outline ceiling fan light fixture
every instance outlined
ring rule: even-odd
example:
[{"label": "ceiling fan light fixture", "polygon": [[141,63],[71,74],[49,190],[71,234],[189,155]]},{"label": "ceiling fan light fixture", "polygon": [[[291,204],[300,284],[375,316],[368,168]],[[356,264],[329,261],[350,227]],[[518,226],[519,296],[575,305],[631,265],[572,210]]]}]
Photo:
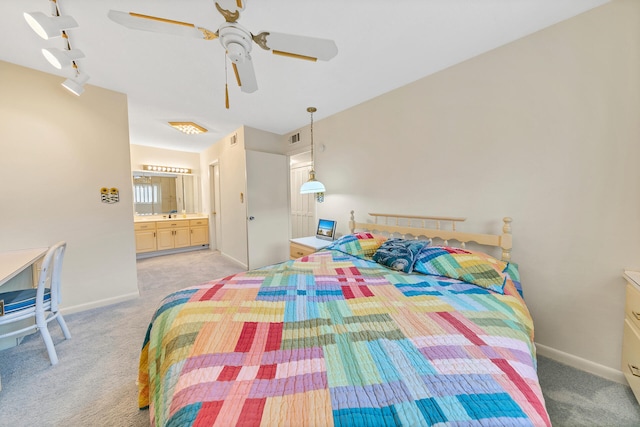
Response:
[{"label": "ceiling fan light fixture", "polygon": [[42,12],[25,12],[24,17],[31,28],[42,38],[46,40],[53,38],[62,36],[62,31],[66,29],[78,27],[78,25],[74,18],[70,16],[48,16]]},{"label": "ceiling fan light fixture", "polygon": [[204,133],[208,131],[207,129],[193,122],[168,122],[170,126],[186,134],[199,134]]},{"label": "ceiling fan light fixture", "polygon": [[49,63],[53,66],[58,69],[68,68],[72,66],[73,62],[78,59],[85,57],[84,53],[78,49],[65,50],[54,48],[43,48],[42,53]]},{"label": "ceiling fan light fixture", "polygon": [[62,83],[62,86],[69,91],[79,97],[84,91],[84,84],[88,81],[89,77],[87,74],[80,74],[74,78],[70,78],[66,80]]}]

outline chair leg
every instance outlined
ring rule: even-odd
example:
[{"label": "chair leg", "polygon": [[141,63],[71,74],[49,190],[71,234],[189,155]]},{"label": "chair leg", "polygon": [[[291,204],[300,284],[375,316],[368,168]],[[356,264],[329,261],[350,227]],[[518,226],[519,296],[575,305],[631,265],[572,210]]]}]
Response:
[{"label": "chair leg", "polygon": [[71,335],[65,321],[60,313],[58,313],[56,319],[64,335],[65,339],[70,339]]},{"label": "chair leg", "polygon": [[57,354],[55,350],[54,344],[50,334],[48,330],[46,321],[43,326],[39,326],[40,331],[46,347],[52,365],[56,365],[58,363],[58,359]]}]

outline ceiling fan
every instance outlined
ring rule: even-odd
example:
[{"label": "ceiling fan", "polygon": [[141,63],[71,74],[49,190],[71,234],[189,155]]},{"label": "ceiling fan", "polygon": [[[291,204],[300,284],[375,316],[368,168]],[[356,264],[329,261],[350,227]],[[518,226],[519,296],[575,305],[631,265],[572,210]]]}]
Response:
[{"label": "ceiling fan", "polygon": [[[225,21],[214,31],[189,23],[131,12],[125,12],[110,10],[107,16],[112,20],[128,28],[132,29],[171,34],[208,40],[218,39],[225,50],[227,57],[231,60],[237,82],[242,92],[249,93],[255,92],[258,88],[255,72],[251,56],[252,41],[265,50],[271,50],[274,54],[313,61],[320,60],[328,61],[337,54],[337,46],[333,40],[324,39],[266,31],[255,35],[237,22],[240,16],[240,11],[245,9],[246,2],[242,0],[232,0],[235,5],[235,10],[224,9],[219,3],[231,3],[231,0],[218,0],[215,5],[219,13],[224,17]],[[228,109],[228,91],[226,91],[226,106]]]}]

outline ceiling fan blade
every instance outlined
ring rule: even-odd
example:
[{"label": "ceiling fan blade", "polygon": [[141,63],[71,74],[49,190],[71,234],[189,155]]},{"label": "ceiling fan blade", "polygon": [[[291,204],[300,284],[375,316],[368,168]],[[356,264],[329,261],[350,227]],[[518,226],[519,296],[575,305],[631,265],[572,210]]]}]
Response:
[{"label": "ceiling fan blade", "polygon": [[238,62],[232,62],[233,67],[237,82],[240,87],[242,92],[249,93],[255,92],[258,88],[254,69],[253,64],[250,57],[246,57],[244,61]]},{"label": "ceiling fan blade", "polygon": [[338,51],[336,43],[332,40],[271,32],[263,32],[253,37],[253,39],[262,49],[271,50],[275,54],[287,56],[314,61],[319,60],[327,61],[336,56]]},{"label": "ceiling fan blade", "polygon": [[241,11],[245,9],[246,4],[247,0],[215,0],[215,3],[218,3],[219,7],[226,10],[231,11]]},{"label": "ceiling fan blade", "polygon": [[124,12],[113,10],[108,11],[108,17],[115,22],[128,28],[133,29],[160,33],[164,33],[188,37],[210,40],[218,38],[217,33],[200,27],[196,27],[194,24],[178,21],[147,15],[140,14],[133,12]]}]

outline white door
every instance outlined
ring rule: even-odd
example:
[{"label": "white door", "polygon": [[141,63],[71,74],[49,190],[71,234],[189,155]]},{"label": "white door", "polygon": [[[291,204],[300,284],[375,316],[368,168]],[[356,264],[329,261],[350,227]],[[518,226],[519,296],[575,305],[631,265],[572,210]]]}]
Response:
[{"label": "white door", "polygon": [[276,263],[283,262],[289,258],[289,219],[288,196],[289,187],[287,158],[283,155],[246,150],[247,181],[247,230],[248,268],[253,269]]},{"label": "white door", "polygon": [[292,166],[290,171],[291,189],[291,237],[295,238],[315,235],[316,218],[315,211],[315,194],[300,194],[299,188],[308,180],[311,167],[311,163],[303,165]]}]

